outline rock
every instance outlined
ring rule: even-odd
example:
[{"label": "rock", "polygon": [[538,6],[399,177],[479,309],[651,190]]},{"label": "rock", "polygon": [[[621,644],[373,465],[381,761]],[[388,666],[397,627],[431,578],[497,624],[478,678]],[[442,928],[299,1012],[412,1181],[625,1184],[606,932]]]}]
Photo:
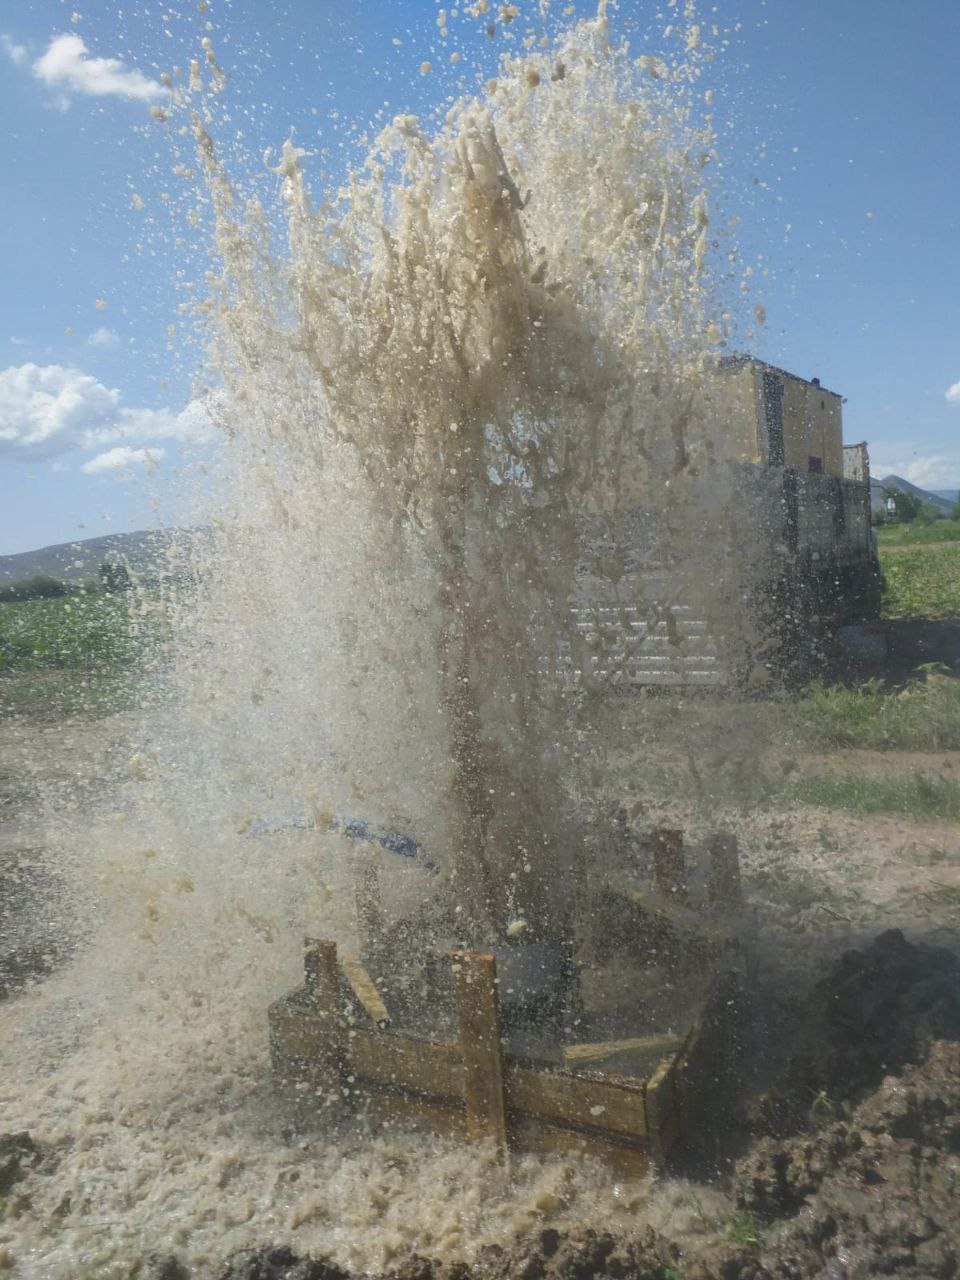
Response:
[{"label": "rock", "polygon": [[243,1250],[229,1256],[218,1280],[349,1280],[349,1275],[327,1259],[298,1258],[288,1246],[269,1245],[260,1248]]},{"label": "rock", "polygon": [[42,1158],[42,1151],[27,1132],[0,1135],[0,1195],[6,1195],[16,1183],[25,1177],[29,1170],[38,1166]]},{"label": "rock", "polygon": [[189,1280],[189,1272],[185,1265],[173,1254],[165,1254],[155,1253],[148,1256],[137,1275],[137,1280]]}]

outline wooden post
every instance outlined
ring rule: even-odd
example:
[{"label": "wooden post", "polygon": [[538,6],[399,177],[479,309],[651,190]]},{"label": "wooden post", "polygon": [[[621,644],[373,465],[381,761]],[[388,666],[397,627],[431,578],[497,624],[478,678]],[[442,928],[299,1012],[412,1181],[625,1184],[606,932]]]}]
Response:
[{"label": "wooden post", "polygon": [[710,879],[708,889],[710,901],[717,904],[736,908],[742,904],[741,882],[737,838],[733,832],[716,832],[708,840],[708,849],[710,860]]},{"label": "wooden post", "polygon": [[342,1090],[341,1072],[343,1056],[343,1024],[336,942],[307,937],[304,941],[305,988],[311,1003],[311,1012],[321,1033],[314,1058],[310,1065],[311,1082],[327,1091],[328,1095],[336,1094],[339,1098]]},{"label": "wooden post", "polygon": [[464,1087],[469,1135],[476,1139],[492,1139],[502,1151],[507,1146],[507,1133],[502,1054],[495,957],[488,953],[462,951],[453,953],[453,963],[460,1032],[460,1041],[464,1064]]},{"label": "wooden post", "polygon": [[652,832],[652,840],[655,887],[658,893],[686,902],[687,897],[686,869],[683,846],[683,834],[681,830],[659,827]]},{"label": "wooden post", "polygon": [[362,955],[368,959],[378,956],[379,951],[383,944],[385,929],[379,871],[375,863],[367,862],[361,871],[355,890],[355,900]]}]

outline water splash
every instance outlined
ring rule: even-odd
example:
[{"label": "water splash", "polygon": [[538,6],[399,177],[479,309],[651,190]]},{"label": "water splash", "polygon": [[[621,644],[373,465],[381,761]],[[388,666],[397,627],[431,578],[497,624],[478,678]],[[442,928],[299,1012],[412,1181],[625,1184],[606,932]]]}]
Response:
[{"label": "water splash", "polygon": [[[611,520],[640,503],[675,559],[701,541],[689,513],[700,510],[711,447],[708,363],[713,335],[704,266],[710,220],[703,172],[712,154],[709,127],[694,118],[689,66],[672,71],[612,42],[603,8],[548,50],[507,58],[483,97],[458,100],[434,134],[412,116],[397,117],[380,135],[341,191],[313,205],[304,172],[306,153],[287,141],[274,171],[280,178],[289,249],[278,260],[263,207],[240,203],[200,114],[192,122],[215,208],[219,274],[210,304],[216,363],[228,391],[237,459],[237,520],[228,527],[220,586],[201,629],[231,662],[230,707],[238,705],[239,681],[258,682],[253,663],[268,673],[287,742],[270,741],[269,756],[313,772],[315,792],[330,806],[345,780],[379,818],[412,818],[445,860],[468,938],[494,937],[518,911],[544,929],[560,930],[584,863],[577,817],[568,801],[570,691],[536,671],[564,625],[587,520]],[[296,568],[268,608],[243,598],[273,582],[284,563]],[[291,666],[291,634],[305,659]],[[249,774],[263,774],[261,742]],[[237,612],[252,622],[238,639]]]},{"label": "water splash", "polygon": [[[685,585],[716,611],[731,581],[716,574],[725,532],[708,367],[717,336],[708,266],[710,129],[694,107],[699,52],[670,68],[613,41],[602,4],[598,16],[523,57],[507,57],[486,94],[457,101],[434,131],[409,116],[393,120],[340,190],[311,201],[304,169],[311,159],[289,142],[272,168],[281,185],[288,250],[278,254],[272,212],[242,197],[218,156],[215,124],[201,103],[192,124],[216,217],[215,268],[205,309],[213,368],[225,388],[218,410],[229,435],[202,587],[171,603],[173,707],[122,727],[132,767],[100,811],[58,812],[50,855],[74,918],[83,904],[85,944],[71,968],[0,1012],[0,1103],[47,1148],[55,1173],[37,1179],[30,1203],[0,1224],[0,1239],[26,1275],[128,1274],[131,1261],[155,1249],[183,1250],[201,1275],[232,1248],[278,1234],[363,1268],[414,1245],[458,1257],[549,1212],[558,1223],[639,1211],[604,1172],[524,1158],[508,1177],[448,1143],[343,1138],[339,1146],[294,1130],[272,1096],[265,1042],[267,1002],[298,981],[298,940],[306,930],[354,941],[353,864],[391,853],[346,855],[333,815],[357,814],[374,829],[413,833],[445,875],[393,857],[390,902],[400,916],[430,896],[462,907],[462,935],[487,941],[521,916],[542,932],[563,931],[585,869],[581,737],[570,728],[590,694],[536,674],[563,621],[586,540],[642,503],[661,549],[685,561]],[[256,842],[243,833],[266,814],[304,813],[304,825]],[[675,1212],[668,1192],[646,1201],[648,1218]],[[603,567],[608,580],[623,572],[615,550]]]}]

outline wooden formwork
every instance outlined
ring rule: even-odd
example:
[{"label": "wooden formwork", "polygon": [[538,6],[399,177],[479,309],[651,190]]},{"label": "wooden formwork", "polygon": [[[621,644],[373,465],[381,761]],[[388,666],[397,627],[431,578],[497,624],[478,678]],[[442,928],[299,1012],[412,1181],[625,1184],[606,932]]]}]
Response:
[{"label": "wooden formwork", "polygon": [[[662,1166],[671,1148],[702,1125],[714,1104],[731,1005],[724,967],[679,1034],[653,1034],[600,1043],[570,1043],[558,1047],[556,1060],[542,1061],[509,1049],[499,1003],[496,957],[489,952],[455,951],[450,956],[458,1029],[457,1040],[434,1040],[397,1027],[370,974],[356,958],[341,956],[333,941],[306,939],[304,985],[272,1005],[268,1013],[273,1067],[280,1080],[315,1098],[318,1105],[348,1108],[389,1123],[400,1122],[467,1139],[493,1141],[497,1146],[594,1155],[635,1177]],[[680,833],[666,832],[655,841],[656,894],[624,894],[625,909],[642,919],[655,917],[673,928],[695,927],[718,955],[731,940],[702,920],[682,902],[664,900],[664,890],[683,900],[686,890]],[[721,843],[714,854],[711,894],[738,892],[735,847]],[[603,1071],[603,1062],[629,1063],[628,1070]]]}]

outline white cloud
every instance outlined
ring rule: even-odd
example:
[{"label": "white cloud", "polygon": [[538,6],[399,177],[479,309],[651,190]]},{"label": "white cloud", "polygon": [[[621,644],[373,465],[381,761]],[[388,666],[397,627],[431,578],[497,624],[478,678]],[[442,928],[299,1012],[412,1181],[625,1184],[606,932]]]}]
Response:
[{"label": "white cloud", "polygon": [[65,34],[52,38],[46,52],[32,64],[33,74],[49,88],[68,94],[72,93],[96,96],[119,96],[147,102],[163,96],[163,85],[149,79],[138,70],[125,67],[120,60],[113,58],[91,57],[82,38],[76,34]]},{"label": "white cloud", "polygon": [[896,475],[924,489],[948,489],[960,486],[960,453],[952,455],[929,455],[925,457],[914,457],[910,460],[888,461],[871,461],[871,475],[877,479],[882,479],[889,475]]},{"label": "white cloud", "polygon": [[116,331],[105,326],[101,326],[92,332],[86,340],[87,345],[103,349],[116,349],[120,342],[120,336]]},{"label": "white cloud", "polygon": [[946,401],[952,404],[960,404],[960,381],[957,381],[947,388],[944,394]]},{"label": "white cloud", "polygon": [[15,42],[13,38],[8,34],[2,33],[0,36],[0,46],[9,59],[16,65],[21,65],[27,60],[27,49],[23,46]]},{"label": "white cloud", "polygon": [[84,473],[90,475],[109,473],[129,473],[139,467],[146,467],[149,471],[156,467],[166,454],[166,450],[157,446],[134,448],[127,446],[117,446],[96,456],[83,464],[80,469]]},{"label": "white cloud", "polygon": [[40,366],[30,362],[0,371],[0,459],[32,461],[49,459],[76,448],[99,449],[118,441],[145,442],[159,438],[202,444],[215,438],[216,427],[204,404],[193,400],[179,414],[167,409],[127,408],[122,405],[120,393],[80,370],[59,365]]}]

